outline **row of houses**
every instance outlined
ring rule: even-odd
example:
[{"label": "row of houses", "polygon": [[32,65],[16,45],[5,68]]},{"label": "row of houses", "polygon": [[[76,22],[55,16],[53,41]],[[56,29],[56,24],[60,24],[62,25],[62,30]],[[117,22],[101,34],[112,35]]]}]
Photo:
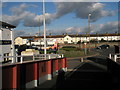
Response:
[{"label": "row of houses", "polygon": [[[99,41],[103,40],[108,41],[116,41],[120,40],[120,34],[93,34],[89,36],[90,35],[83,34],[85,35],[81,34],[83,35],[55,35],[51,36],[53,35],[47,36],[47,44],[50,45],[54,44],[55,42],[65,44],[63,43],[73,44],[71,43],[77,44],[79,42],[84,42],[95,41]],[[34,45],[41,45],[39,44],[44,45],[44,41],[43,43],[44,39],[43,41],[44,37],[42,36],[23,36],[21,37],[17,37],[15,40],[15,45],[21,45],[25,44],[30,45],[30,43]]]}]

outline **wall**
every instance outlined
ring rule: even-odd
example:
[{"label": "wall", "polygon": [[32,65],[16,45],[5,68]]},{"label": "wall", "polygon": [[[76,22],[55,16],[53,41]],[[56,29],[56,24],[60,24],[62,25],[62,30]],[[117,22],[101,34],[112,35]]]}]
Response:
[{"label": "wall", "polygon": [[66,58],[58,58],[54,59],[46,60],[39,61],[41,60],[35,61],[26,62],[22,63],[19,63],[8,65],[1,66],[0,68],[2,68],[2,89],[14,89],[12,88],[16,89],[17,88],[21,90],[22,89],[29,88],[33,88],[38,86],[43,83],[47,80],[51,80],[54,76],[58,75],[58,71],[61,69],[64,69],[62,70],[67,71],[67,62]]},{"label": "wall", "polygon": [[3,29],[2,34],[2,40],[11,40],[11,30],[7,29]]},{"label": "wall", "polygon": [[[0,55],[2,55],[2,57],[5,53],[9,53],[9,56],[11,54],[12,46],[12,36],[11,35],[12,31],[8,29],[2,28],[2,30],[0,30],[0,40],[5,40],[3,41],[1,41],[5,43],[1,45],[0,46],[1,50],[0,48],[1,52],[0,50]],[[0,62],[4,60],[2,59],[0,59]],[[7,40],[8,40],[10,41],[4,41]],[[10,42],[10,43],[7,42],[11,41]]]}]

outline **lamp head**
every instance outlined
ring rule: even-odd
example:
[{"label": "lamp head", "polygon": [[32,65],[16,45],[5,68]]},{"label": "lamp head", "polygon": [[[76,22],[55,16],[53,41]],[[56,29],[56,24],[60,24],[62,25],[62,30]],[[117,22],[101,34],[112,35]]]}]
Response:
[{"label": "lamp head", "polygon": [[89,15],[90,16],[91,16],[90,12]]}]

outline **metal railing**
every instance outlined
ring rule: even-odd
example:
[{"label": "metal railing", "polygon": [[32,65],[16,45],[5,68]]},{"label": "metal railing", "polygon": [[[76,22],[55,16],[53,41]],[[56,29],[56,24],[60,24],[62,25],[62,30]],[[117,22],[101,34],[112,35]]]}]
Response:
[{"label": "metal railing", "polygon": [[109,54],[109,58],[115,61],[116,63],[118,58],[119,60],[120,58],[120,53],[118,54]]},{"label": "metal railing", "polygon": [[[65,57],[62,55],[64,54],[46,54],[46,59],[61,58]],[[45,59],[45,54],[36,54],[38,55],[34,55],[34,59],[36,60],[37,59]]]},{"label": "metal railing", "polygon": [[45,54],[35,54],[33,55],[29,55],[17,56],[18,55],[14,56],[4,56],[0,58],[4,59],[7,58],[11,58],[11,63],[16,63],[18,62],[23,63],[24,61],[28,61],[41,60],[51,59],[58,58],[62,58],[65,56],[62,54],[46,54],[46,58],[45,59]]}]

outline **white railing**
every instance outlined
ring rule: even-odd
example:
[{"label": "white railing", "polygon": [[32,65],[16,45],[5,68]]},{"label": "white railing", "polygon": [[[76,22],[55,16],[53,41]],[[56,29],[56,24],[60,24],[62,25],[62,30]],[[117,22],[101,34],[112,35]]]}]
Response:
[{"label": "white railing", "polygon": [[118,58],[119,60],[120,58],[120,54],[109,54],[109,58],[115,61],[116,63]]},{"label": "white railing", "polygon": [[[65,56],[62,54],[46,54],[46,58],[45,59],[45,54],[36,54],[34,55],[30,55],[16,56],[5,56],[1,57],[2,59],[7,58],[11,58],[11,63],[17,63],[18,62],[23,63],[25,61],[29,61],[34,60],[32,61],[37,60],[43,60],[50,59],[59,58],[63,58]],[[19,62],[18,60],[19,58]],[[14,58],[14,59],[13,60],[13,58]]]},{"label": "white railing", "polygon": [[[61,58],[65,57],[64,56],[63,54],[46,54],[46,59]],[[45,54],[36,54],[38,55],[34,55],[34,59],[45,59]]]}]

